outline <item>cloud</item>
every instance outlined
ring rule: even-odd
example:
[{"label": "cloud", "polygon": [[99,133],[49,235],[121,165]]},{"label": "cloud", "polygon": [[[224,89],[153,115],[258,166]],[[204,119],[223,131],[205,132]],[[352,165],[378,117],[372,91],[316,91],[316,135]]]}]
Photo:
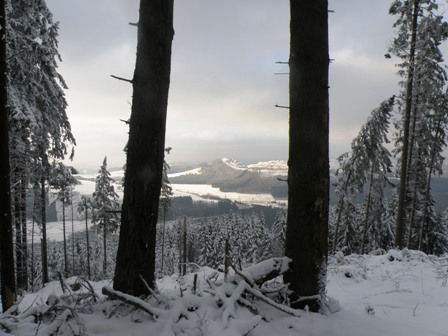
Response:
[{"label": "cloud", "polygon": [[[225,1],[190,0],[175,2],[175,34],[173,45],[171,84],[168,109],[167,144],[173,147],[171,161],[198,161],[221,156],[258,160],[287,158],[288,111],[274,108],[275,104],[288,105],[288,76],[275,76],[273,72],[288,72],[287,66],[274,63],[288,60],[289,40],[289,2],[285,0],[229,0]],[[76,160],[80,165],[97,164],[106,153],[112,166],[124,164],[122,149],[126,141],[126,128],[119,120],[130,116],[131,85],[109,78],[110,73],[131,79],[134,70],[136,43],[136,28],[129,26],[127,22],[136,22],[138,15],[138,0],[82,0],[72,1],[46,0],[56,19],[61,23],[60,48],[64,61],[60,69],[70,88],[66,95],[70,104],[69,113],[78,145]],[[393,35],[391,17],[387,15],[390,0],[345,0],[330,2],[330,8],[336,11],[330,15],[330,55],[335,59],[330,68],[330,149],[333,157],[348,149],[352,138],[373,108],[397,91],[395,69],[383,56]]]}]

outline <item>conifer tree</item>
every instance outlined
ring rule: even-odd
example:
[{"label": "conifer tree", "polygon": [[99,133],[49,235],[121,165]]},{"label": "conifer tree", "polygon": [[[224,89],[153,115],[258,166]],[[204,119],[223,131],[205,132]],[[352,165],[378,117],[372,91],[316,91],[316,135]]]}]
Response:
[{"label": "conifer tree", "polygon": [[[425,222],[430,201],[430,181],[440,162],[438,158],[445,143],[439,136],[446,127],[445,117],[447,108],[444,90],[447,77],[442,63],[443,59],[440,49],[440,44],[448,38],[448,25],[438,11],[438,3],[434,0],[414,0],[403,1],[395,0],[390,7],[390,14],[398,16],[394,26],[397,30],[397,34],[389,51],[402,60],[399,73],[402,77],[401,85],[403,89],[398,98],[398,104],[401,114],[401,121],[398,125],[399,133],[396,143],[395,153],[401,156],[399,163],[400,174],[400,186],[398,192],[398,201],[397,220],[395,241],[397,246],[401,248],[406,245],[405,237],[408,233],[408,244],[413,243],[413,237],[416,237],[416,246],[421,245],[421,234],[424,224],[415,224]],[[442,140],[442,147],[439,143],[435,138]],[[424,218],[418,218],[421,212]]]},{"label": "conifer tree", "polygon": [[118,228],[119,224],[118,214],[114,212],[119,208],[118,195],[114,190],[113,181],[107,168],[107,157],[105,157],[96,178],[95,185],[95,191],[92,197],[93,216],[92,220],[103,233],[103,273],[105,277],[107,274],[107,233],[115,232]]},{"label": "conifer tree", "polygon": [[[66,85],[62,77],[57,71],[57,63],[61,60],[57,49],[58,23],[53,21],[53,17],[44,0],[29,1],[23,0],[9,1],[8,14],[8,33],[7,43],[9,66],[9,91],[8,89],[11,147],[10,154],[12,159],[11,168],[14,173],[13,182],[21,185],[22,195],[26,183],[41,185],[41,223],[43,236],[42,241],[42,279],[44,283],[48,281],[46,235],[46,186],[52,159],[63,159],[69,153],[69,146],[75,144],[66,112],[67,105],[64,94]],[[26,212],[25,203],[17,195],[16,199],[22,204],[17,207],[19,216]],[[26,233],[26,226],[25,215],[22,215],[22,224],[21,231]],[[26,246],[25,237],[16,232],[18,240],[23,242],[22,246]]]}]

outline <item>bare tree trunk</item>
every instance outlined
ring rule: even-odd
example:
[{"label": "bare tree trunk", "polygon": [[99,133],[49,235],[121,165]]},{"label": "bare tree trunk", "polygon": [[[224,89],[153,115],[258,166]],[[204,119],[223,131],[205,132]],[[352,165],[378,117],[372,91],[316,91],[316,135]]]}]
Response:
[{"label": "bare tree trunk", "polygon": [[[11,210],[10,168],[9,143],[9,127],[7,103],[7,69],[6,38],[6,29],[0,29],[0,70],[0,102],[0,136],[2,145],[0,147],[0,212],[1,216],[0,227],[0,240],[1,294],[3,311],[5,311],[14,304],[16,297],[15,275],[14,270],[13,233]],[[6,0],[0,0],[0,27],[6,27]]]},{"label": "bare tree trunk", "polygon": [[311,311],[319,311],[321,301],[315,297],[325,295],[325,285],[327,257],[329,179],[328,144],[328,70],[329,62],[328,39],[328,0],[305,1],[301,0],[290,0],[291,17],[290,28],[291,32],[290,69],[290,111],[288,191],[288,214],[287,218],[286,255],[292,259],[291,268],[285,275],[285,281],[290,283],[289,289],[293,292],[290,297],[292,307],[302,308],[308,305]]},{"label": "bare tree trunk", "polygon": [[85,209],[85,217],[86,235],[86,242],[87,248],[86,246],[87,252],[87,264],[88,278],[90,281],[91,277],[90,258],[90,248],[89,237],[88,218],[88,211],[87,202],[84,203]]},{"label": "bare tree trunk", "polygon": [[137,296],[146,294],[147,290],[140,276],[153,288],[155,287],[155,259],[156,227],[158,216],[158,209],[162,180],[163,163],[165,150],[165,138],[166,116],[170,78],[172,40],[174,35],[173,24],[173,0],[141,0],[138,29],[137,57],[135,70],[132,82],[133,86],[133,96],[127,152],[127,157],[121,226],[113,288]]},{"label": "bare tree trunk", "polygon": [[408,76],[407,81],[405,105],[405,111],[403,133],[403,143],[401,159],[400,183],[398,197],[399,195],[397,214],[397,219],[395,241],[395,245],[400,249],[404,247],[404,234],[406,223],[405,213],[407,188],[408,161],[409,147],[409,133],[413,95],[413,89],[415,65],[416,42],[417,36],[418,17],[419,5],[419,0],[413,0],[413,11],[412,30],[409,55]]},{"label": "bare tree trunk", "polygon": [[41,181],[41,223],[42,229],[41,252],[42,274],[42,283],[44,284],[49,281],[48,270],[47,246],[46,225],[46,198],[45,183],[46,183],[44,174],[43,176],[42,174]]},{"label": "bare tree trunk", "polygon": [[103,264],[103,275],[106,279],[107,269],[107,234],[106,223],[103,223],[103,251],[104,255]]},{"label": "bare tree trunk", "polygon": [[375,166],[373,162],[372,165],[370,173],[369,182],[368,195],[366,205],[366,211],[365,215],[364,222],[363,234],[361,244],[361,254],[365,254],[365,246],[369,224],[370,209],[371,201],[372,187],[374,170]]},{"label": "bare tree trunk", "polygon": [[332,249],[332,253],[335,253],[336,251],[338,235],[339,235],[340,222],[342,217],[342,213],[345,205],[345,200],[347,189],[347,187],[351,177],[351,172],[350,170],[347,176],[342,189],[338,205],[338,210],[337,219],[335,225],[335,231],[333,241]]},{"label": "bare tree trunk", "polygon": [[[431,149],[431,156],[429,168],[426,185],[424,201],[423,219],[421,225],[419,229],[418,240],[418,249],[422,251],[422,247],[423,233],[424,227],[428,226],[428,212],[430,197],[431,185],[431,181],[435,163],[436,151],[433,144],[433,146]],[[436,142],[440,141],[441,127],[442,117],[440,117],[437,123],[436,133],[434,138]]]},{"label": "bare tree trunk", "polygon": [[34,287],[35,278],[35,274],[34,253],[34,241],[35,227],[34,208],[33,210],[32,223],[31,242],[31,271],[30,269],[31,277],[31,287]]},{"label": "bare tree trunk", "polygon": [[21,236],[22,241],[21,244],[22,252],[21,250],[22,264],[23,267],[22,272],[22,282],[25,290],[28,289],[28,260],[27,237],[27,215],[26,211],[27,199],[26,193],[27,179],[25,175],[25,171],[21,174],[20,185],[20,207],[21,217],[20,215],[22,233]]},{"label": "bare tree trunk", "polygon": [[161,274],[165,274],[163,273],[164,269],[164,256],[165,238],[165,234],[166,216],[166,208],[164,205],[163,210],[163,214],[162,233],[162,237],[161,256]]},{"label": "bare tree trunk", "polygon": [[67,251],[66,232],[65,213],[65,195],[62,199],[62,211],[63,231],[63,239],[64,259],[64,276],[67,276],[68,274],[68,260]]},{"label": "bare tree trunk", "polygon": [[15,176],[17,177],[14,179],[15,183],[13,196],[14,200],[14,211],[15,233],[15,251],[16,273],[16,278],[17,288],[19,291],[24,289],[23,276],[23,261],[22,254],[23,250],[22,245],[22,231],[21,226],[22,222],[21,218],[20,195],[20,182],[18,178],[19,174],[16,170]]},{"label": "bare tree trunk", "polygon": [[75,247],[74,228],[74,220],[73,201],[73,196],[71,193],[71,225],[72,231],[71,229],[72,237],[72,274],[74,275],[76,274],[75,269]]},{"label": "bare tree trunk", "polygon": [[182,255],[182,275],[184,276],[186,275],[187,265],[187,223],[186,218],[184,215],[183,222],[183,227],[182,231],[183,235],[182,242],[182,250],[183,248]]}]

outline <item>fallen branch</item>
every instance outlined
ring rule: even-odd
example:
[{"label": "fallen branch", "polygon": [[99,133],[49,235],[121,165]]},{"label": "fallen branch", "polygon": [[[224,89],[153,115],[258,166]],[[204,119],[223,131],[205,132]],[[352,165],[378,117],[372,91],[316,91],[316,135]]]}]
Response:
[{"label": "fallen branch", "polygon": [[246,285],[245,291],[260,300],[283,312],[293,316],[296,317],[301,317],[301,316],[298,311],[287,306],[280,304],[265,296],[258,290],[254,288],[247,286]]},{"label": "fallen branch", "polygon": [[144,285],[151,295],[155,298],[159,305],[160,303],[161,305],[162,301],[155,292],[148,284],[146,280],[145,280],[141,274],[139,274],[139,276]]},{"label": "fallen branch", "polygon": [[241,271],[236,271],[237,274],[243,278],[246,282],[252,286],[256,283],[259,287],[265,282],[273,279],[286,272],[289,268],[289,264],[291,261],[291,259],[287,257],[282,257],[280,258],[273,258],[265,260],[259,263],[249,267]]},{"label": "fallen branch", "polygon": [[135,307],[144,311],[149,314],[152,318],[157,319],[162,315],[164,315],[164,311],[151,306],[146,302],[138,298],[113,289],[108,287],[102,287],[102,293],[110,298],[119,300]]}]

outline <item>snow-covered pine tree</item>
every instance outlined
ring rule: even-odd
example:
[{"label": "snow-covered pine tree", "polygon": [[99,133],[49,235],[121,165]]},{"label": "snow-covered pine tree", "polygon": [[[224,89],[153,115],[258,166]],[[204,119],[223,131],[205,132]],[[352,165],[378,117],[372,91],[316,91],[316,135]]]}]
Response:
[{"label": "snow-covered pine tree", "polygon": [[286,212],[283,210],[278,211],[275,219],[271,229],[271,234],[272,246],[273,256],[276,257],[284,256],[284,247],[286,236]]},{"label": "snow-covered pine tree", "polygon": [[8,1],[8,36],[7,40],[9,85],[8,90],[8,107],[9,105],[12,168],[15,172],[14,183],[18,182],[31,171],[31,179],[25,178],[33,184],[39,184],[41,188],[41,223],[43,236],[42,249],[42,275],[44,283],[48,281],[46,242],[45,208],[46,204],[46,190],[45,186],[49,173],[51,159],[63,159],[68,152],[68,147],[75,144],[66,112],[67,105],[64,94],[66,84],[56,69],[60,56],[57,50],[58,23],[54,22],[52,15],[44,0],[29,1],[25,0]]},{"label": "snow-covered pine tree", "polygon": [[[401,59],[399,74],[402,78],[401,85],[403,89],[398,98],[398,104],[401,114],[401,121],[397,123],[399,134],[396,143],[395,154],[402,156],[399,162],[400,176],[400,187],[398,191],[398,203],[396,233],[396,245],[401,248],[405,246],[405,235],[408,230],[408,242],[412,242],[413,236],[417,237],[416,247],[421,245],[421,232],[427,217],[427,211],[430,201],[430,182],[432,174],[437,170],[439,149],[444,147],[444,140],[441,147],[438,140],[439,136],[446,127],[446,103],[444,97],[444,89],[447,77],[442,63],[443,59],[440,46],[448,37],[448,25],[440,14],[437,0],[410,0],[406,1],[394,0],[390,8],[390,14],[398,16],[394,26],[397,30],[397,34],[389,51]],[[417,220],[416,207],[423,208],[423,220]],[[424,170],[419,167],[427,166]],[[415,223],[421,223],[417,227]]]},{"label": "snow-covered pine tree", "polygon": [[448,208],[442,213],[438,213],[435,219],[434,224],[429,233],[428,242],[429,247],[428,252],[429,253],[437,255],[442,255],[448,253]]},{"label": "snow-covered pine tree", "polygon": [[63,237],[64,249],[64,271],[68,276],[68,264],[67,251],[66,232],[65,213],[65,209],[67,205],[71,204],[71,197],[73,186],[79,183],[75,177],[71,174],[71,168],[66,166],[61,162],[53,162],[50,172],[49,181],[50,186],[57,191],[57,199],[61,202],[62,206]]},{"label": "snow-covered pine tree", "polygon": [[[358,134],[353,140],[351,144],[351,152],[343,154],[339,158],[340,167],[336,172],[337,180],[335,184],[335,190],[339,197],[338,204],[336,208],[336,220],[333,238],[333,252],[341,239],[340,232],[340,228],[343,215],[348,216],[346,207],[353,207],[353,199],[359,195],[362,191],[366,192],[363,211],[364,217],[362,221],[363,225],[360,243],[360,252],[364,253],[369,230],[373,226],[373,221],[379,219],[371,214],[378,213],[378,208],[383,208],[383,191],[386,184],[390,183],[387,175],[391,170],[391,163],[390,154],[385,145],[389,142],[387,136],[391,114],[394,104],[394,96],[381,103],[379,107],[373,110],[367,122],[362,127]],[[347,225],[353,226],[355,224],[346,222]]]},{"label": "snow-covered pine tree", "polygon": [[92,196],[93,218],[92,220],[94,224],[98,225],[98,228],[102,230],[103,234],[103,275],[107,277],[107,233],[115,232],[118,228],[119,224],[119,218],[116,212],[119,207],[118,194],[114,191],[113,181],[107,168],[107,157],[105,157],[96,178],[95,185],[95,191]]}]

